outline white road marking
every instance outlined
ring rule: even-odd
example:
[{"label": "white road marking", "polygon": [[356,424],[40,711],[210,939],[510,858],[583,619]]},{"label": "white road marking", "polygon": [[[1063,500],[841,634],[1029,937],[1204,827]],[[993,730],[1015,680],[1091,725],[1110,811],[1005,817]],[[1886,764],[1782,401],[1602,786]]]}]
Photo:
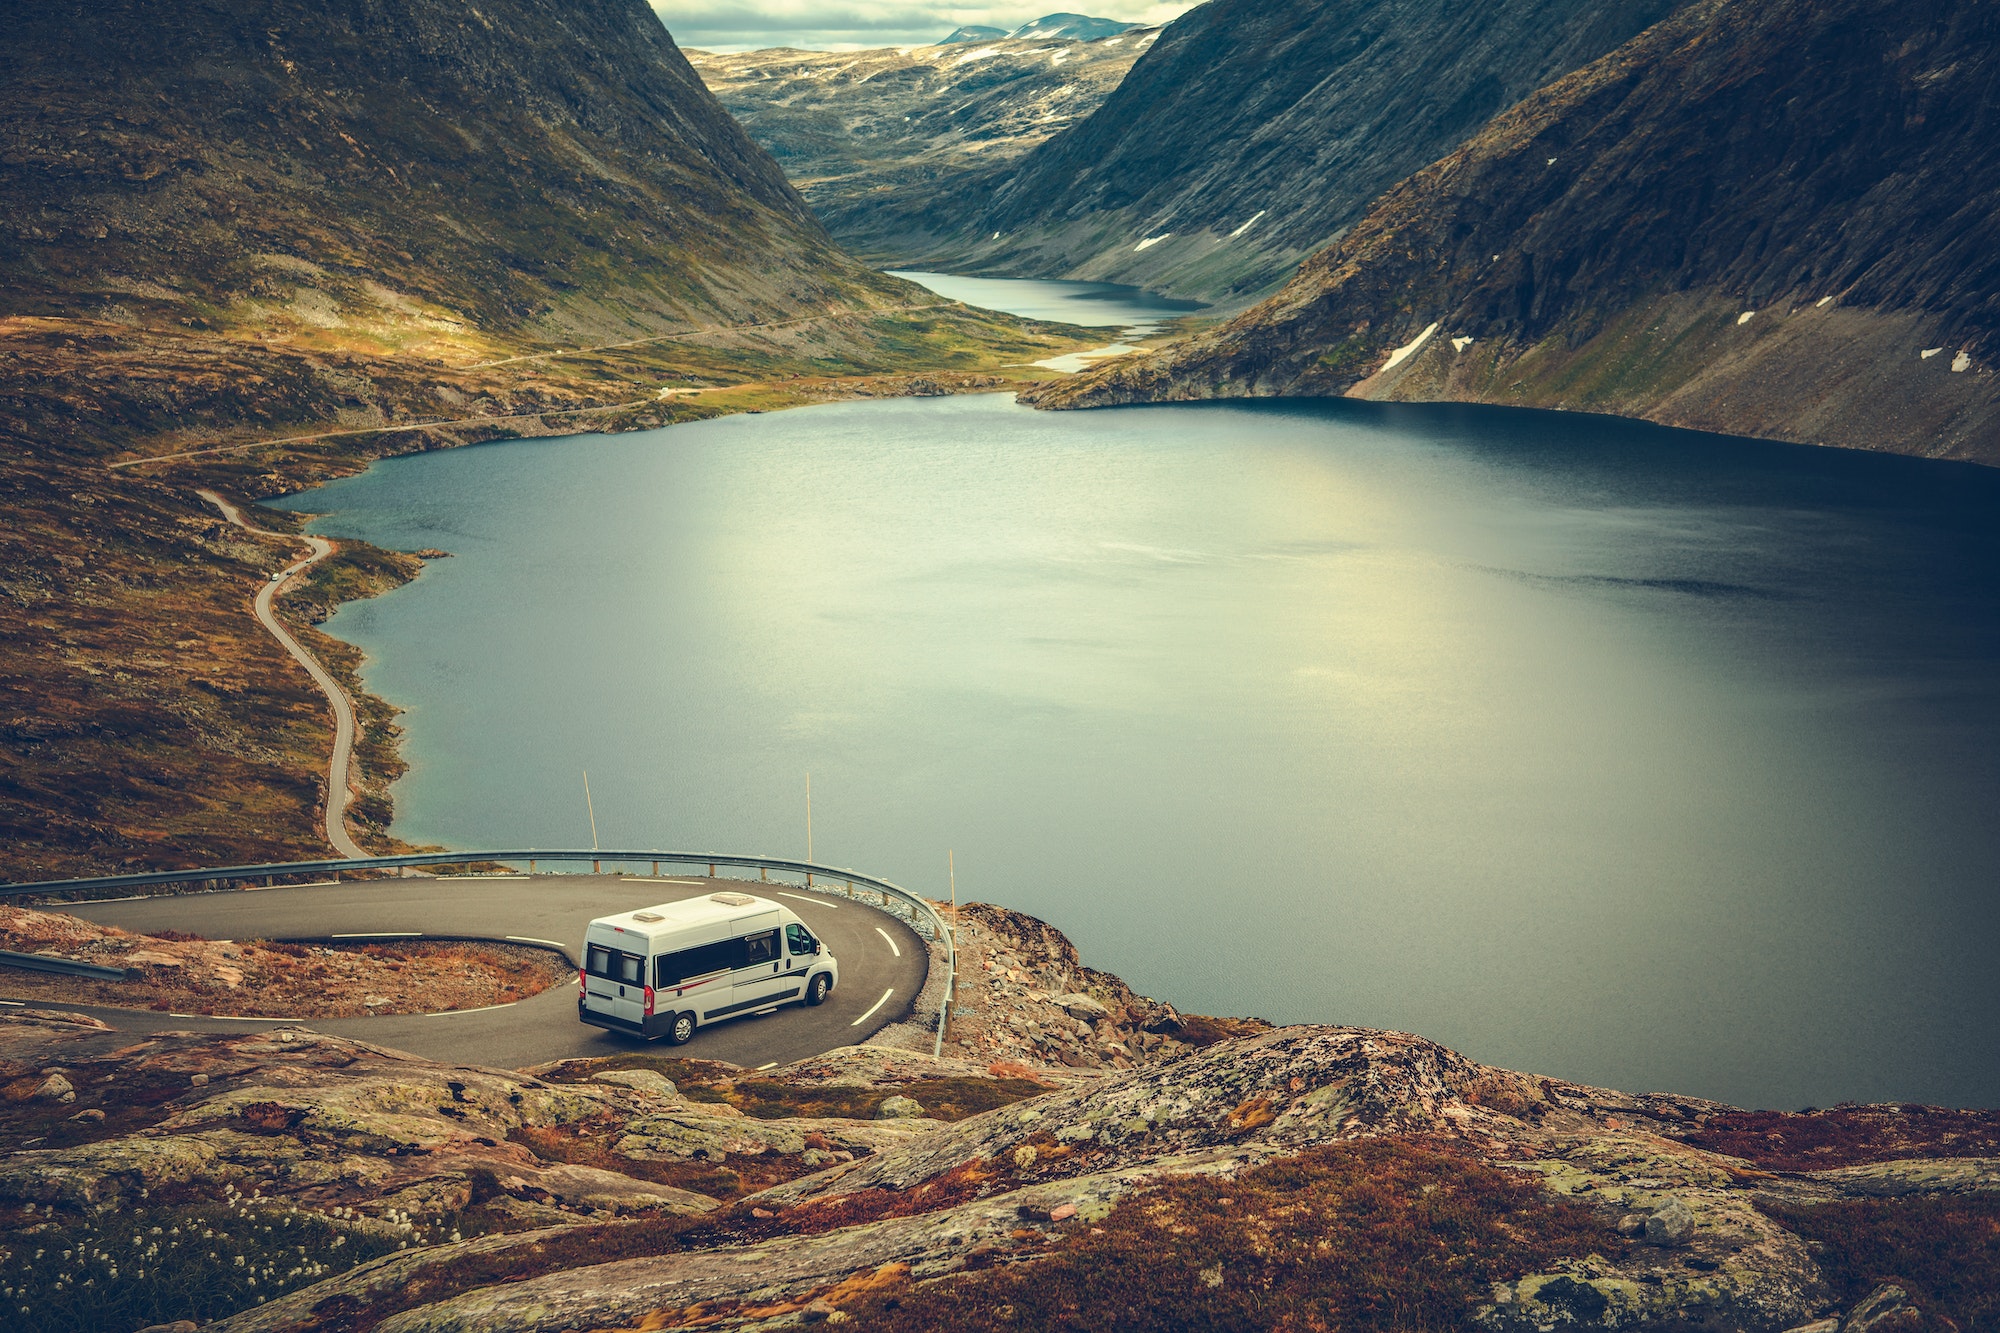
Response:
[{"label": "white road marking", "polygon": [[886,1003],[893,994],[893,988],[885,991],[882,997],[862,1015],[852,1022],[849,1026],[859,1026],[870,1018]]},{"label": "white road marking", "polygon": [[506,941],[539,944],[566,950],[567,946],[560,942],[532,937],[505,936]]},{"label": "white road marking", "polygon": [[773,1061],[757,1067],[756,1072],[761,1072],[776,1068],[777,1062]]},{"label": "white road marking", "polygon": [[334,933],[328,938],[335,939],[396,939],[421,938],[421,932],[369,932],[367,933]]},{"label": "white road marking", "polygon": [[514,1007],[514,1002],[457,1011],[443,1011],[435,1013],[426,1014],[427,1017],[441,1017],[492,1011],[506,1008]]},{"label": "white road marking", "polygon": [[825,907],[829,910],[838,910],[834,905],[817,896],[807,896],[778,891],[777,896],[783,896],[804,902],[808,902]]},{"label": "white road marking", "polygon": [[435,875],[430,878],[442,881],[473,880],[527,880],[529,876],[522,874],[465,874],[461,875]]},{"label": "white road marking", "polygon": [[223,1021],[241,1021],[254,1022],[303,1023],[310,1020],[297,1017],[278,1017],[199,1014],[170,1012],[168,1016],[176,1018],[205,1018]]},{"label": "white road marking", "polygon": [[703,879],[671,878],[624,875],[619,877],[628,882],[642,882],[690,885],[702,885],[710,882]]},{"label": "white road marking", "polygon": [[887,931],[880,927],[876,927],[877,933],[881,935],[891,948],[896,957],[901,957],[900,949],[895,940],[891,937]]},{"label": "white road marking", "polygon": [[0,1005],[4,1005],[12,1007],[24,1007],[25,1002],[6,1000],[0,1000]]}]

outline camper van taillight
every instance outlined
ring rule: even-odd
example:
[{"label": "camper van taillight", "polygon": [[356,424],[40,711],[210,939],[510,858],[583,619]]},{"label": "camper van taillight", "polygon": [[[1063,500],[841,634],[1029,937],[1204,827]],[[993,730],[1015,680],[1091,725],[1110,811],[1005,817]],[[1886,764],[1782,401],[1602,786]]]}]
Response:
[{"label": "camper van taillight", "polygon": [[654,1011],[655,995],[654,988],[647,985],[644,989],[644,1014],[649,1017],[653,1015]]},{"label": "camper van taillight", "polygon": [[578,972],[578,979],[577,981],[580,997],[587,996],[587,990],[586,971],[580,968]]}]

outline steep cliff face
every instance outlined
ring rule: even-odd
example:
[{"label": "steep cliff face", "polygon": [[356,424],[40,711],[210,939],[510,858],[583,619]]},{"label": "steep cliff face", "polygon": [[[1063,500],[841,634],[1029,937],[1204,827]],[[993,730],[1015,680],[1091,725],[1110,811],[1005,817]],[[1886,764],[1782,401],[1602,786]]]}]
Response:
[{"label": "steep cliff face", "polygon": [[871,220],[883,206],[959,193],[965,179],[984,178],[1095,111],[1158,34],[1155,28],[1092,40],[999,34],[997,40],[863,51],[823,52],[777,49],[727,54],[690,51],[687,57],[719,100],[778,161],[820,218],[845,242],[864,250],[881,249]]},{"label": "steep cliff face", "polygon": [[642,0],[485,0],[477,8],[438,0],[279,0],[250,7],[212,0],[167,6],[55,0],[6,6],[7,41],[0,45],[0,258],[11,315],[101,315],[125,323],[210,326],[260,321],[287,335],[336,329],[415,332],[436,321],[563,334],[647,329],[669,319],[779,317],[896,291],[837,251],[771,162],[716,104]]},{"label": "steep cliff face", "polygon": [[1675,0],[1502,0],[1472,10],[1437,0],[1212,0],[1170,24],[1113,95],[1090,118],[1031,153],[1016,170],[970,181],[949,197],[893,203],[872,218],[842,215],[834,230],[873,250],[893,236],[916,259],[969,271],[1125,280],[1186,297],[1239,302],[1281,280],[1296,262],[1350,225],[1379,192],[1463,141],[1493,115],[1548,81],[1614,48],[1673,9]]},{"label": "steep cliff face", "polygon": [[2000,11],[1939,0],[1706,0],[1500,116],[1468,144],[1394,188],[1344,240],[1312,257],[1279,296],[1230,323],[1152,357],[1132,359],[1039,395],[1045,406],[1274,394],[1458,399],[1618,413],[1683,426],[1791,440],[2000,462],[2000,155],[1992,87],[2000,72]]}]

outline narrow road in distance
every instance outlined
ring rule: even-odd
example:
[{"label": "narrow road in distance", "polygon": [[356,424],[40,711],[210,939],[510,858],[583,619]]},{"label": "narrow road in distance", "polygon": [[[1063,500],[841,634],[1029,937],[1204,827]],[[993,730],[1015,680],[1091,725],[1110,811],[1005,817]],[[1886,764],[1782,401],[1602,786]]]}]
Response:
[{"label": "narrow road in distance", "polygon": [[[514,1068],[566,1058],[614,1055],[642,1049],[757,1067],[803,1059],[840,1046],[857,1044],[908,1013],[927,978],[929,958],[926,942],[899,919],[861,902],[794,884],[697,877],[541,874],[411,878],[62,904],[61,911],[140,933],[172,928],[216,939],[399,939],[468,937],[559,945],[574,957],[589,919],[727,889],[761,895],[795,911],[840,963],[840,985],[817,1009],[792,1004],[765,1017],[743,1017],[700,1029],[689,1046],[672,1048],[580,1023],[573,978],[515,1004],[463,1011],[300,1020],[289,1024],[411,1052],[431,1059]],[[88,1013],[126,1034],[178,1030],[245,1032],[272,1028],[277,1022],[64,1004],[56,1007]],[[0,974],[0,1004],[14,1004],[7,996],[5,974]]]},{"label": "narrow road in distance", "polygon": [[360,860],[370,855],[353,841],[344,827],[344,814],[350,800],[349,777],[356,726],[352,703],[330,672],[300,644],[276,616],[273,607],[274,595],[289,579],[332,554],[336,548],[332,542],[316,536],[279,533],[250,525],[238,508],[213,491],[202,489],[196,493],[216,507],[230,523],[254,535],[307,544],[312,552],[265,581],[254,598],[254,613],[261,624],[305,669],[326,696],[334,713],[335,731],[327,782],[324,830],[327,841],[340,856]]}]

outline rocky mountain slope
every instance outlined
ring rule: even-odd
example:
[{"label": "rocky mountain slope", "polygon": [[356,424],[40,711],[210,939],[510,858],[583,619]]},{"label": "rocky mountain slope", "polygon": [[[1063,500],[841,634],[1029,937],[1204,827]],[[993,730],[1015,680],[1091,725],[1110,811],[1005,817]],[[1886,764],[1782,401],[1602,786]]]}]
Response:
[{"label": "rocky mountain slope", "polygon": [[1982,7],[1878,0],[1705,0],[1500,116],[1467,144],[1393,189],[1344,240],[1314,256],[1281,294],[1239,319],[1151,357],[1130,359],[1039,396],[1049,406],[1273,394],[1459,399],[1614,413],[1744,435],[2000,463],[2000,163],[1990,89],[2000,73],[2000,15]]},{"label": "rocky mountain slope", "polygon": [[690,50],[687,57],[723,105],[778,162],[821,218],[838,234],[883,206],[961,189],[961,178],[997,170],[1096,110],[1158,34],[1151,28],[1088,41],[1023,31],[970,42],[953,40],[934,46],[837,53],[775,49],[722,55]]},{"label": "rocky mountain slope", "polygon": [[[0,1012],[0,1294],[30,1306],[46,1329],[129,1328],[185,1317],[231,1333],[784,1327],[827,1321],[871,1329],[1330,1327],[1353,1329],[1941,1330],[1989,1326],[2000,1295],[2000,1117],[1899,1105],[1756,1114],[1665,1093],[1636,1096],[1482,1066],[1419,1037],[1344,1027],[1259,1028],[1195,1045],[1178,1040],[1093,1069],[1022,1059],[988,1064],[881,1047],[846,1048],[766,1072],[646,1051],[516,1071],[440,1064],[293,1027],[243,1036],[170,1032],[134,1041],[77,1014]],[[1058,933],[1028,917],[982,906],[968,965],[1083,986],[1104,1021],[1167,1008],[1077,964]]]},{"label": "rocky mountain slope", "polygon": [[558,336],[635,335],[674,322],[776,318],[899,296],[832,247],[778,171],[707,94],[658,21],[638,0],[503,0],[483,7],[273,4],[251,11],[212,0],[170,8],[66,3],[13,7],[2,54],[0,252],[11,316],[96,314],[114,322],[210,327],[255,318],[279,337],[334,333],[385,339],[447,333],[452,326],[541,329]]},{"label": "rocky mountain slope", "polygon": [[1211,0],[1170,23],[1114,94],[1088,119],[1033,151],[1014,170],[967,179],[954,191],[824,214],[838,237],[864,253],[960,272],[1116,280],[1174,294],[1241,305],[1283,279],[1297,261],[1337,236],[1385,189],[1463,141],[1496,113],[1556,77],[1612,49],[1673,9],[1675,0],[1506,0],[1471,10],[1437,0]]}]

